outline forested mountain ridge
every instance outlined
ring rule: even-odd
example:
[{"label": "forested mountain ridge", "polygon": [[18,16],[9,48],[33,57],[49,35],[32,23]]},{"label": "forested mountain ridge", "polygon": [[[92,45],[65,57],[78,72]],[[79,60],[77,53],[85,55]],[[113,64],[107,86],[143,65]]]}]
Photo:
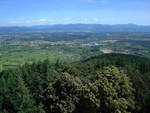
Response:
[{"label": "forested mountain ridge", "polygon": [[150,59],[142,57],[130,55],[120,54],[103,54],[105,55],[95,56],[90,58],[86,60],[81,61],[72,63],[66,63],[57,61],[56,63],[52,63],[47,60],[43,61],[35,62],[31,64],[27,63],[20,67],[13,69],[3,70],[0,74],[0,112],[3,113],[130,113],[148,113],[150,105]]},{"label": "forested mountain ridge", "polygon": [[0,33],[5,33],[18,32],[16,33],[21,32],[48,32],[46,31],[51,32],[49,31],[53,32],[55,31],[59,32],[57,31],[64,32],[74,32],[72,31],[79,32],[125,32],[123,31],[130,32],[150,32],[150,26],[146,26],[133,24],[118,24],[114,25],[100,24],[55,24],[53,25],[45,25],[29,26],[24,26],[16,27],[17,26],[8,27],[10,26],[6,27],[0,27]]}]

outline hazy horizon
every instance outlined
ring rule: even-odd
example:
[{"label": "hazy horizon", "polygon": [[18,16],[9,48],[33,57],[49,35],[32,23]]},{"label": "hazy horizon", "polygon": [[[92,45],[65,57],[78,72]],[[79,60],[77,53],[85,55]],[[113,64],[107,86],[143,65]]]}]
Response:
[{"label": "hazy horizon", "polygon": [[131,23],[127,23],[123,24],[125,23],[119,24],[106,24],[92,23],[71,23],[61,24],[57,23],[59,24],[55,23],[57,24],[41,24],[37,25],[39,24],[35,25],[37,24],[29,25],[5,25],[1,26],[0,24],[0,27],[32,27],[36,26],[34,27],[39,26],[50,26],[63,25],[106,25],[110,26],[117,25],[131,25],[142,26],[146,26],[144,27],[150,26],[150,25],[144,25]]},{"label": "hazy horizon", "polygon": [[107,24],[111,25],[118,24],[128,24],[130,23],[140,25],[150,25],[150,13],[149,15],[150,9],[150,1],[148,0],[121,0],[123,1],[117,0],[46,0],[42,1],[38,0],[0,0],[0,8],[1,6],[0,12],[1,16],[0,21],[0,26],[23,26],[44,25],[65,24],[79,24],[77,23],[86,24]]}]

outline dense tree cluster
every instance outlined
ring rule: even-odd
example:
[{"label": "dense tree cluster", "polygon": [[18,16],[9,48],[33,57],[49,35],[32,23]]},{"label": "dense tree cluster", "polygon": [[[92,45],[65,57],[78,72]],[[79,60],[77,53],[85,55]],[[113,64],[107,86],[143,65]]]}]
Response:
[{"label": "dense tree cluster", "polygon": [[89,82],[85,82],[79,79],[79,77],[75,77],[67,73],[63,73],[58,80],[56,80],[53,84],[52,82],[44,92],[44,95],[42,96],[43,100],[43,105],[47,105],[45,107],[46,112],[51,113],[118,113],[123,112],[121,113],[126,113],[128,108],[133,104],[133,100],[132,96],[133,90],[131,83],[129,81],[127,76],[116,68],[117,67],[105,67],[103,71],[97,72]]},{"label": "dense tree cluster", "polygon": [[27,63],[22,66],[15,69],[2,70],[0,73],[0,113],[147,113],[150,106],[150,60],[145,58],[130,55],[114,54],[105,54],[107,55],[96,56],[86,60],[73,63],[69,64],[60,62],[51,63],[47,60],[40,62],[36,62],[31,64]]}]

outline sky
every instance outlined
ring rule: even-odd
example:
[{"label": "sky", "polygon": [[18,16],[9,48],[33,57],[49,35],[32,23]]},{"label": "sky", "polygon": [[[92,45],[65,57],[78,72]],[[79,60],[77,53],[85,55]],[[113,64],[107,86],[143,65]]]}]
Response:
[{"label": "sky", "polygon": [[27,26],[38,25],[59,24],[74,24],[78,23],[89,24],[129,24],[129,23],[141,25],[150,25],[150,0],[0,0],[0,26]]}]

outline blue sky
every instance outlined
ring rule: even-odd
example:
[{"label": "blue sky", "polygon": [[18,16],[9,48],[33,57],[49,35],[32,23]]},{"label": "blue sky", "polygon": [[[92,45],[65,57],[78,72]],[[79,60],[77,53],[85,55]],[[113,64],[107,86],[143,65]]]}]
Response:
[{"label": "blue sky", "polygon": [[126,24],[130,23],[142,25],[150,25],[150,0],[0,0],[0,26],[21,26],[25,25],[30,26],[30,25],[59,24],[80,23],[85,23],[92,24],[90,23],[103,24]]}]

